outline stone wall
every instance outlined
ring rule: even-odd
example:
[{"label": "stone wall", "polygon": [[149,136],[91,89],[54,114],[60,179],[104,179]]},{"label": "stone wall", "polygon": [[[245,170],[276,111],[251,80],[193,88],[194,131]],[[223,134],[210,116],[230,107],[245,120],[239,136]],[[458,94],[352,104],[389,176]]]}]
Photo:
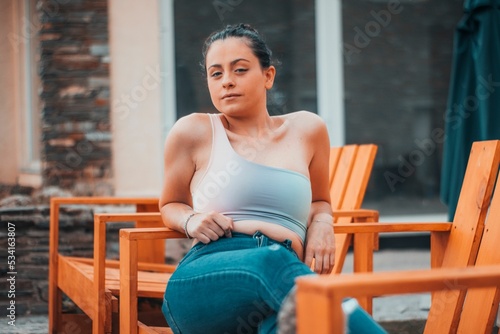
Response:
[{"label": "stone wall", "polygon": [[[47,314],[48,310],[49,230],[49,205],[35,205],[28,203],[21,207],[17,206],[0,208],[0,238],[2,245],[0,249],[4,250],[0,255],[1,266],[0,277],[0,314],[4,316],[11,300],[15,300],[16,315],[33,314]],[[91,210],[75,207],[61,209],[60,249],[62,253],[69,255],[91,257],[93,253],[93,219]],[[7,265],[7,255],[15,256],[15,266],[11,268]],[[11,255],[7,253],[8,245],[13,246],[8,237],[14,238],[14,251]],[[64,303],[66,312],[75,309],[72,303]],[[14,290],[6,278],[14,277]],[[9,291],[14,291],[14,296],[9,299]],[[17,274],[7,274],[13,271]]]},{"label": "stone wall", "polygon": [[44,186],[58,185],[79,195],[105,195],[113,193],[111,165],[112,154],[110,148],[111,140],[109,106],[109,62],[107,0],[39,0],[37,8],[40,16],[41,28],[39,35],[40,39],[40,65],[42,112],[42,154]]},{"label": "stone wall", "polygon": [[[72,194],[50,187],[34,195],[13,195],[0,200],[0,268],[0,316],[5,316],[11,300],[15,301],[17,316],[27,314],[47,314],[48,310],[49,240],[49,221],[50,217],[49,200],[51,196],[66,197]],[[116,212],[134,212],[136,207],[127,205],[97,205],[93,206],[75,205],[65,205],[60,207],[59,228],[59,253],[64,255],[89,258],[93,257],[93,217],[95,213]],[[107,224],[106,245],[108,259],[119,259],[119,229],[133,226],[132,222]],[[175,264],[182,258],[189,248],[191,240],[184,239],[166,241],[165,263]],[[63,312],[68,313],[80,311],[69,298],[63,297]],[[14,290],[7,279],[14,276]],[[11,268],[8,261],[13,259],[15,263]],[[9,291],[14,291],[14,295],[10,298]],[[10,245],[13,252],[8,253]],[[8,258],[9,255],[16,258]]]}]

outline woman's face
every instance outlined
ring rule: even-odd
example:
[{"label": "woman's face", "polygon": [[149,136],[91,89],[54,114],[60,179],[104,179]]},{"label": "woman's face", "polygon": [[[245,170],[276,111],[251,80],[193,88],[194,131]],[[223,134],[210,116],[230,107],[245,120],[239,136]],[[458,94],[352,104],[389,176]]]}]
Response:
[{"label": "woman's face", "polygon": [[259,109],[266,108],[266,91],[272,87],[275,74],[275,70],[273,66],[266,69],[262,68],[257,57],[254,54],[244,39],[232,37],[224,40],[217,40],[210,47],[206,56],[207,80],[210,94],[212,102],[218,111],[229,116],[246,115],[256,113]]}]

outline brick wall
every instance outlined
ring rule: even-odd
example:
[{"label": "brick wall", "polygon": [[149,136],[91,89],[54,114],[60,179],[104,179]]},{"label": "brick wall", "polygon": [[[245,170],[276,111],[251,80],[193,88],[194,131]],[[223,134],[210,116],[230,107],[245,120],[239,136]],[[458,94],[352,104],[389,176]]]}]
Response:
[{"label": "brick wall", "polygon": [[37,5],[41,23],[40,40],[40,64],[42,112],[43,179],[45,186],[57,185],[81,195],[103,195],[112,193],[111,156],[110,146],[111,140],[109,106],[109,55],[107,25],[107,0],[40,0]]}]

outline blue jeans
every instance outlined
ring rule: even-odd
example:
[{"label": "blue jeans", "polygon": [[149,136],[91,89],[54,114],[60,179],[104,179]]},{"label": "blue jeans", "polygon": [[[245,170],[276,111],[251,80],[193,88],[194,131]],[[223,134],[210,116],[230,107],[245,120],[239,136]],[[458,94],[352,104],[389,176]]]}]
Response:
[{"label": "blue jeans", "polygon": [[[291,247],[291,240],[279,242],[269,238],[260,232],[256,232],[253,236],[234,232],[232,238],[222,238],[208,244],[196,243],[184,257],[168,282],[163,302],[162,311],[174,334],[234,334],[248,334],[253,333],[266,334],[277,333],[277,314],[284,299],[294,285],[295,277],[314,274],[297,256]],[[352,299],[343,303],[347,317],[346,321],[349,334],[372,334],[387,333]]]},{"label": "blue jeans", "polygon": [[291,247],[291,241],[278,242],[269,238],[260,232],[256,232],[253,236],[234,232],[232,238],[222,238],[208,244],[198,243],[184,257],[168,282],[164,298],[162,310],[169,325],[175,334],[215,333],[219,334],[234,333],[275,333],[277,313],[283,300],[293,286],[296,277],[314,273],[297,256]]}]

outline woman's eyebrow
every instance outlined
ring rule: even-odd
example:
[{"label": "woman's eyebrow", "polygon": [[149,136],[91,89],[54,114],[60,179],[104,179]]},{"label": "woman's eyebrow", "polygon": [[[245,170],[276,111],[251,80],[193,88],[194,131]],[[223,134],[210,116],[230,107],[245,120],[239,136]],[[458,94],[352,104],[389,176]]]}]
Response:
[{"label": "woman's eyebrow", "polygon": [[[236,59],[230,62],[231,66],[232,66],[241,61],[243,61],[250,62],[250,61],[244,58],[240,58]],[[216,67],[219,68],[223,66],[220,64],[213,64],[208,67],[208,69],[209,69],[213,67]]]}]

